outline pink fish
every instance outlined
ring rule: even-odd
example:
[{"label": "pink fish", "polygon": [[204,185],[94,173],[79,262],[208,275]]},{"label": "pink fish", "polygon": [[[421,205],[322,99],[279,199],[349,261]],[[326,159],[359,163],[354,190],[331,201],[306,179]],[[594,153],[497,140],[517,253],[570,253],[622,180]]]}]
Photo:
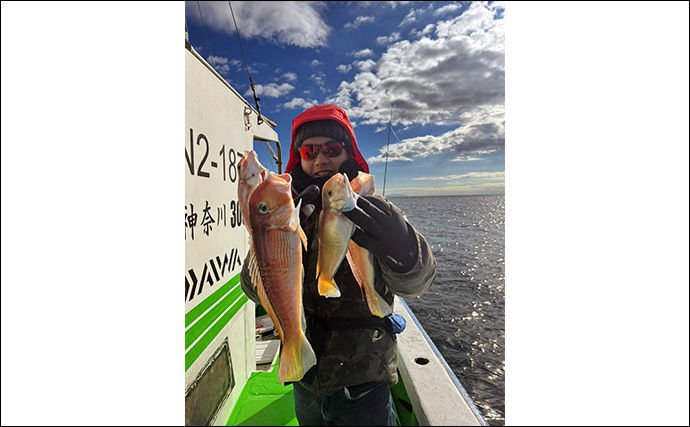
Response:
[{"label": "pink fish", "polygon": [[238,199],[242,219],[248,231],[248,245],[249,249],[248,267],[249,275],[252,283],[258,283],[261,279],[253,249],[252,234],[249,222],[249,198],[251,194],[264,179],[268,171],[259,161],[257,153],[253,150],[246,150],[238,163],[239,174],[238,185]]},{"label": "pink fish", "polygon": [[259,184],[249,197],[249,217],[253,242],[253,247],[261,280],[257,285],[257,292],[264,307],[277,328],[282,344],[279,360],[278,379],[280,383],[299,381],[309,369],[316,364],[316,356],[304,333],[304,316],[302,302],[302,283],[304,274],[302,264],[302,245],[306,245],[306,237],[300,226],[299,217],[299,205],[295,208],[291,193],[291,176],[287,174],[279,175],[269,172],[264,181]]},{"label": "pink fish", "polygon": [[[374,257],[369,251],[357,245],[354,241],[350,240],[348,246],[347,258],[352,271],[367,301],[371,314],[382,318],[391,314],[393,309],[390,306],[380,295],[375,289],[374,284],[375,273],[374,266]],[[373,195],[375,190],[373,176],[360,171],[355,179],[352,180],[350,184],[354,192],[360,196],[369,195]]]},{"label": "pink fish", "polygon": [[249,232],[251,233],[249,222],[249,215],[248,206],[249,196],[264,179],[268,171],[258,160],[257,153],[253,150],[244,151],[243,157],[238,162],[239,175],[238,184],[238,196],[242,218]]}]

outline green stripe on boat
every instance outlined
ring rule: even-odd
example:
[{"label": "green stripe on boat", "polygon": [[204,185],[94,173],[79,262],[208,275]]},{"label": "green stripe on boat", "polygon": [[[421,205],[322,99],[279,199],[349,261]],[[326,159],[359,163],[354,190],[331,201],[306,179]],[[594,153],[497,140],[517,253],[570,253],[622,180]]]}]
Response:
[{"label": "green stripe on boat", "polygon": [[189,348],[189,346],[207,330],[214,321],[244,294],[241,288],[238,284],[233,290],[224,296],[222,300],[195,323],[185,331],[185,349]]},{"label": "green stripe on boat", "polygon": [[211,306],[228,292],[240,281],[240,274],[238,274],[221,287],[215,292],[191,310],[185,315],[185,327],[188,327],[192,323]]},{"label": "green stripe on boat", "polygon": [[185,355],[185,372],[191,366],[210,343],[220,332],[230,320],[249,299],[243,294],[232,306],[201,338],[195,345],[193,345]]}]

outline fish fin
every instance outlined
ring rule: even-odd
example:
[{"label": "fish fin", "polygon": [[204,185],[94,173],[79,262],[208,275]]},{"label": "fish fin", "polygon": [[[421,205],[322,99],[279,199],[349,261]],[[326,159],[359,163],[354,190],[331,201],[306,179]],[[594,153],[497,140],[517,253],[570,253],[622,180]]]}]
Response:
[{"label": "fish fin", "polygon": [[304,311],[302,311],[301,316],[301,324],[302,330],[306,330],[307,328],[306,317]]},{"label": "fish fin", "polygon": [[326,278],[320,275],[318,279],[318,290],[320,295],[329,298],[336,298],[341,296],[341,293],[338,287],[333,278]]},{"label": "fish fin", "polygon": [[277,177],[287,182],[287,183],[291,183],[292,181],[292,176],[288,173],[284,173],[286,174],[275,174],[276,176]]},{"label": "fish fin", "polygon": [[265,309],[271,320],[272,320],[282,342],[284,341],[284,333],[281,322],[280,322],[271,302],[266,292],[262,280],[257,283],[257,293],[264,309]]},{"label": "fish fin", "polygon": [[249,262],[248,268],[250,280],[254,286],[255,289],[258,289],[260,283],[262,285],[262,280],[252,241],[250,240],[250,250],[248,264]]},{"label": "fish fin", "polygon": [[305,250],[308,250],[308,240],[306,235],[300,225],[299,229],[299,233],[301,241]]},{"label": "fish fin", "polygon": [[364,290],[365,286],[364,278],[360,269],[355,263],[350,251],[349,246],[346,254],[346,258],[349,264],[354,277],[359,285],[363,297],[364,299]]},{"label": "fish fin", "polygon": [[359,175],[358,173],[358,176],[351,181],[350,180],[350,185],[352,189],[355,193],[360,194],[361,188],[362,190],[362,185],[359,179],[358,180]]},{"label": "fish fin", "polygon": [[300,331],[300,338],[298,342],[294,340],[290,343],[282,346],[280,354],[278,370],[278,380],[282,385],[286,382],[293,382],[300,381],[308,370],[316,364],[316,356],[311,345],[303,331]]},{"label": "fish fin", "polygon": [[287,229],[292,232],[297,231],[300,226],[299,214],[301,206],[302,200],[300,200],[297,205],[294,209],[291,215],[289,222],[287,226]]},{"label": "fish fin", "polygon": [[349,180],[346,173],[344,175],[347,194],[347,198],[345,203],[339,211],[342,212],[347,212],[351,211],[357,207],[357,200],[359,196],[353,189]]},{"label": "fish fin", "polygon": [[383,318],[391,314],[393,311],[391,307],[380,295],[375,289],[365,288],[366,299],[371,313],[376,316]]},{"label": "fish fin", "polygon": [[[371,313],[376,316],[382,318],[391,314],[392,310],[391,306],[386,302],[374,288],[373,279],[370,279],[371,284],[368,284],[365,273],[361,266],[356,263],[351,253],[353,247],[361,250],[362,248],[352,241],[350,241],[348,247],[348,251],[346,255],[351,268],[352,273],[359,284]],[[370,252],[366,251],[367,256],[370,263],[373,263],[373,256]]]},{"label": "fish fin", "polygon": [[[301,319],[302,331],[306,331],[307,327],[306,320],[305,311],[304,313],[304,308],[302,305],[301,312]],[[300,282],[301,286],[300,289],[304,290],[304,281],[305,271],[303,265],[300,264],[299,271],[300,269],[300,278],[301,276]]]}]

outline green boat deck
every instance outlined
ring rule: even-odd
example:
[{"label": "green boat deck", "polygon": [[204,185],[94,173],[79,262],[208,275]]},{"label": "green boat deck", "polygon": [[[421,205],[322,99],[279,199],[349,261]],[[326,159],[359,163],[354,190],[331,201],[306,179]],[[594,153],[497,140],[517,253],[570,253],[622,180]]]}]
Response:
[{"label": "green boat deck", "polygon": [[[225,425],[230,426],[299,426],[295,415],[292,389],[292,385],[283,386],[279,383],[277,377],[277,368],[269,372],[253,372],[241,392],[237,402],[230,415]],[[398,425],[405,426],[418,426],[416,418],[402,380],[399,380],[397,384],[391,388],[395,409],[398,416]]]},{"label": "green boat deck", "polygon": [[277,368],[270,372],[253,372],[244,387],[225,425],[230,426],[299,426],[295,415],[292,390],[292,385],[283,385],[278,382],[277,375]]}]

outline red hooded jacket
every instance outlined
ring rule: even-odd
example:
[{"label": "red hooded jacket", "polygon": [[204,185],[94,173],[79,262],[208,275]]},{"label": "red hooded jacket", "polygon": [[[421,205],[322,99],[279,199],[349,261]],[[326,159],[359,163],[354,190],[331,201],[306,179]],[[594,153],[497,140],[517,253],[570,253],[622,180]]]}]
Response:
[{"label": "red hooded jacket", "polygon": [[341,124],[348,134],[352,143],[352,148],[355,160],[362,168],[364,172],[369,173],[369,167],[359,150],[351,123],[345,111],[337,106],[329,104],[325,104],[315,106],[306,110],[292,121],[291,143],[289,160],[284,173],[290,173],[300,161],[300,157],[294,148],[295,135],[298,127],[306,122],[329,119],[334,120]]}]

